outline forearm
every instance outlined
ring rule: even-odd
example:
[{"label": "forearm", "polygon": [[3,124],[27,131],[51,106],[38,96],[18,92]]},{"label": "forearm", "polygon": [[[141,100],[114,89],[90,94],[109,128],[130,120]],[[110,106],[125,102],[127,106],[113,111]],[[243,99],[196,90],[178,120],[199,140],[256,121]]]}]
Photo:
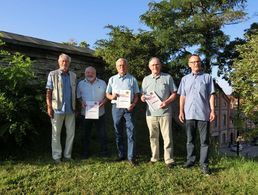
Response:
[{"label": "forearm", "polygon": [[48,108],[52,108],[52,90],[48,89],[46,93],[46,100],[47,106]]},{"label": "forearm", "polygon": [[170,98],[168,98],[163,102],[167,105],[171,103],[171,102],[175,100],[177,95],[176,92],[174,92],[168,97]]},{"label": "forearm", "polygon": [[209,101],[211,112],[215,112],[215,96],[213,93],[210,97]]}]

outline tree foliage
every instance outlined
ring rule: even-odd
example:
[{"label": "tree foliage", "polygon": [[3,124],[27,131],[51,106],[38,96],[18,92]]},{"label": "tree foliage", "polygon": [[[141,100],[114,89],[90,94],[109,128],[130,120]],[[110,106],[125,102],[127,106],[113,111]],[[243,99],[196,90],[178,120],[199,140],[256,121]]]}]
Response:
[{"label": "tree foliage", "polygon": [[[42,104],[42,93],[40,93],[36,87],[35,81],[35,77],[31,66],[31,62],[30,58],[18,53],[11,54],[7,51],[1,50],[0,53],[1,57],[0,76],[0,82],[0,140],[8,141],[10,137],[13,137],[18,144],[22,144],[24,138],[32,133],[36,133],[36,130],[40,123],[40,120],[36,120],[41,117],[40,112],[40,108]],[[0,46],[5,43],[1,42]]]},{"label": "tree foliage", "polygon": [[196,47],[196,53],[203,55],[204,59],[203,62],[204,68],[207,72],[211,71],[211,65],[217,65],[217,58],[220,52],[222,52],[226,44],[229,39],[227,35],[225,35],[221,29],[225,25],[239,22],[244,18],[245,14],[243,10],[246,0],[231,0],[229,1],[223,0],[164,0],[157,3],[152,1],[149,5],[149,10],[141,16],[141,20],[151,28],[157,40],[163,47],[169,53],[175,58],[178,56],[185,56],[181,53],[189,52],[192,47]]},{"label": "tree foliage", "polygon": [[133,33],[133,31],[128,28],[124,26],[116,26],[109,25],[105,27],[111,30],[108,34],[111,38],[107,40],[103,39],[96,41],[96,55],[102,57],[107,64],[106,68],[113,74],[116,72],[115,65],[116,60],[121,57],[125,58],[128,60],[130,71],[137,79],[142,80],[145,75],[147,74],[148,70],[148,61],[150,57],[157,56],[163,61],[167,60],[168,54],[162,51],[162,47],[157,44],[156,43],[152,33],[151,32],[141,31],[138,33]]},{"label": "tree foliage", "polygon": [[241,104],[242,110],[248,118],[255,120],[257,124],[258,114],[258,58],[258,31],[252,33],[252,35],[248,34],[247,37],[247,41],[245,44],[239,45],[236,48],[239,53],[239,58],[235,59],[233,63],[233,71],[230,76],[230,77],[234,91],[240,96],[241,100]]}]

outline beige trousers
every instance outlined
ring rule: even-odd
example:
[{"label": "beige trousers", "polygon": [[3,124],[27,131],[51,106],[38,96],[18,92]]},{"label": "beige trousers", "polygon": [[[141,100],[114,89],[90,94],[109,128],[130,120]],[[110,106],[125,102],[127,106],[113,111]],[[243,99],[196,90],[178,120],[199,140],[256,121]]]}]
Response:
[{"label": "beige trousers", "polygon": [[52,149],[52,158],[56,160],[57,159],[61,159],[62,155],[61,136],[61,132],[63,124],[65,121],[66,133],[66,140],[64,153],[64,157],[67,158],[71,158],[72,149],[73,145],[73,141],[75,132],[75,114],[73,113],[69,114],[54,114],[54,118],[52,120],[51,118],[52,128],[52,145],[51,143]]},{"label": "beige trousers", "polygon": [[174,162],[173,155],[173,149],[172,130],[172,116],[147,116],[146,118],[148,129],[149,127],[149,133],[151,150],[152,154],[151,161],[155,162],[159,160],[160,156],[159,147],[159,133],[161,132],[164,144],[164,160],[166,164],[169,164]]}]

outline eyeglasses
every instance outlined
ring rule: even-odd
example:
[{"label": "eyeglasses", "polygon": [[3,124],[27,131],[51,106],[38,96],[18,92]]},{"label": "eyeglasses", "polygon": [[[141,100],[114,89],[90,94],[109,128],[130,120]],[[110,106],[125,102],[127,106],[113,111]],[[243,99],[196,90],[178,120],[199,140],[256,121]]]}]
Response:
[{"label": "eyeglasses", "polygon": [[200,63],[200,61],[191,61],[193,62],[188,62],[191,64]]}]

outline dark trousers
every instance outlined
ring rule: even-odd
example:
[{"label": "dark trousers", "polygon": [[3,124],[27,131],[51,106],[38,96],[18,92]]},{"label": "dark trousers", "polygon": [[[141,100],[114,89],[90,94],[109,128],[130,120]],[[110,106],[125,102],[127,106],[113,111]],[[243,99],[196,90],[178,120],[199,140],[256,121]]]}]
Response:
[{"label": "dark trousers", "polygon": [[195,163],[196,158],[194,150],[195,146],[196,134],[197,129],[199,130],[200,140],[200,165],[203,166],[207,166],[208,164],[208,158],[209,138],[209,126],[210,122],[208,121],[190,120],[186,120],[186,129],[187,141],[186,145],[187,151],[187,162]]},{"label": "dark trousers", "polygon": [[135,141],[134,128],[133,113],[124,108],[116,108],[116,104],[113,104],[112,107],[112,115],[114,124],[116,140],[117,150],[118,148],[118,154],[119,158],[124,158],[126,157],[125,148],[126,148],[123,142],[124,136],[123,137],[124,125],[124,121],[125,123],[125,127],[127,135],[127,156],[128,160],[132,160],[134,159],[135,151]]},{"label": "dark trousers", "polygon": [[84,117],[83,126],[83,157],[86,158],[89,156],[89,151],[91,138],[91,134],[93,125],[95,125],[97,132],[98,137],[100,141],[100,155],[102,156],[106,156],[108,152],[107,145],[107,136],[105,124],[105,115],[103,115],[98,118],[100,119],[85,119]]}]

